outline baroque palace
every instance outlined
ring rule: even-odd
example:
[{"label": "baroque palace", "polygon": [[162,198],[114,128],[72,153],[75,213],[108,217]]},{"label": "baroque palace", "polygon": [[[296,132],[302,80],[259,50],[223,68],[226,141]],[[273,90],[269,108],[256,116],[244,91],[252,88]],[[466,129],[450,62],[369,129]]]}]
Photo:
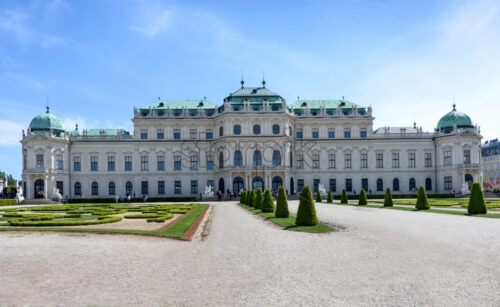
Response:
[{"label": "baroque palace", "polygon": [[425,132],[419,127],[382,127],[374,130],[372,108],[360,106],[345,100],[297,100],[290,107],[284,98],[268,89],[264,80],[261,87],[245,87],[241,80],[241,88],[225,98],[222,105],[218,106],[206,100],[159,101],[142,108],[134,108],[134,134],[120,129],[82,129],[66,130],[61,121],[48,110],[34,118],[22,140],[23,168],[22,178],[24,195],[27,199],[38,198],[52,198],[58,193],[70,198],[86,197],[99,198],[131,195],[170,196],[198,196],[208,185],[225,193],[261,187],[275,190],[283,184],[289,194],[295,194],[308,184],[316,191],[321,184],[336,194],[345,188],[348,193],[358,193],[362,187],[369,193],[382,194],[388,186],[394,193],[411,193],[423,185],[429,193],[446,193],[460,190],[463,183],[482,182],[481,151],[481,137],[478,129],[466,114],[453,110],[442,117],[433,132]]}]

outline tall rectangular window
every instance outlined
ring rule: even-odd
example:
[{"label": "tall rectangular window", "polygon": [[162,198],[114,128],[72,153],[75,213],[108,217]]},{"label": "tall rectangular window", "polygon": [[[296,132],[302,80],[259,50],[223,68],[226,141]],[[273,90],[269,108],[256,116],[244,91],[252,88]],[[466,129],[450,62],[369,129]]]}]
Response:
[{"label": "tall rectangular window", "polygon": [[157,159],[157,168],[160,172],[160,170],[165,170],[165,157],[163,156],[158,156]]},{"label": "tall rectangular window", "polygon": [[157,139],[164,139],[164,130],[162,129],[157,129]]},{"label": "tall rectangular window", "polygon": [[298,139],[302,139],[303,137],[303,132],[302,128],[297,128],[296,131],[296,138]]},{"label": "tall rectangular window", "polygon": [[471,151],[469,150],[464,150],[463,153],[463,163],[466,164],[470,164],[471,162]]},{"label": "tall rectangular window", "polygon": [[196,139],[197,137],[197,129],[190,129],[190,139]]},{"label": "tall rectangular window", "polygon": [[299,192],[301,192],[303,188],[304,184],[304,179],[298,179],[297,186],[298,193]]},{"label": "tall rectangular window", "polygon": [[143,171],[148,170],[148,156],[141,156],[141,170]]},{"label": "tall rectangular window", "polygon": [[319,138],[319,128],[312,128],[312,138]]},{"label": "tall rectangular window", "polygon": [[81,171],[81,157],[74,157],[74,171]]},{"label": "tall rectangular window", "polygon": [[63,170],[63,156],[61,155],[56,155],[56,169],[59,170]]},{"label": "tall rectangular window", "polygon": [[335,138],[335,128],[328,128],[328,138]]},{"label": "tall rectangular window", "polygon": [[158,194],[165,194],[165,181],[158,181]]},{"label": "tall rectangular window", "polygon": [[132,169],[132,156],[125,156],[125,171],[131,171]]},{"label": "tall rectangular window", "polygon": [[313,182],[313,192],[316,193],[318,191],[320,182],[320,179],[314,179]]},{"label": "tall rectangular window", "polygon": [[181,170],[181,156],[174,156],[174,170]]},{"label": "tall rectangular window", "polygon": [[367,129],[365,128],[361,128],[360,131],[360,137],[362,138],[366,138],[367,136]]},{"label": "tall rectangular window", "polygon": [[336,179],[332,178],[330,179],[329,180],[329,190],[332,192],[336,192]]},{"label": "tall rectangular window", "polygon": [[360,156],[361,160],[360,167],[363,168],[368,168],[368,163],[367,154],[361,154]]},{"label": "tall rectangular window", "polygon": [[425,167],[432,167],[432,157],[431,153],[425,153]]},{"label": "tall rectangular window", "polygon": [[411,168],[415,168],[416,166],[416,154],[414,153],[409,153],[408,158],[408,167]]},{"label": "tall rectangular window", "polygon": [[37,154],[36,157],[36,168],[44,168],[44,158],[43,154]]},{"label": "tall rectangular window", "polygon": [[336,167],[336,163],[335,154],[329,154],[329,168],[334,168]]},{"label": "tall rectangular window", "polygon": [[198,181],[196,180],[192,180],[191,183],[191,194],[197,194],[198,192]]},{"label": "tall rectangular window", "polygon": [[207,170],[213,170],[214,168],[214,164],[213,157],[212,155],[208,155],[207,158]]},{"label": "tall rectangular window", "polygon": [[345,187],[347,192],[352,192],[352,179],[348,178],[347,180],[346,178],[346,182]]},{"label": "tall rectangular window", "polygon": [[91,171],[98,171],[98,157],[96,156],[91,156]]},{"label": "tall rectangular window", "polygon": [[444,189],[448,191],[451,190],[452,190],[452,177],[450,176],[445,176],[444,179]]},{"label": "tall rectangular window", "polygon": [[445,151],[444,154],[444,165],[451,165],[452,163],[452,152],[450,151]]},{"label": "tall rectangular window", "polygon": [[303,155],[297,155],[297,168],[299,169],[303,169]]},{"label": "tall rectangular window", "polygon": [[206,129],[206,139],[213,139],[213,129]]},{"label": "tall rectangular window", "polygon": [[344,157],[345,164],[345,168],[351,168],[352,166],[351,154],[345,154]]},{"label": "tall rectangular window", "polygon": [[349,128],[344,128],[344,138],[350,138],[351,136],[351,129]]},{"label": "tall rectangular window", "polygon": [[320,165],[319,154],[313,154],[313,164],[312,168],[317,169],[318,169]]},{"label": "tall rectangular window", "polygon": [[174,193],[177,194],[181,194],[181,181],[175,181],[174,184]]},{"label": "tall rectangular window", "polygon": [[361,182],[362,188],[366,191],[368,191],[368,178],[362,178]]},{"label": "tall rectangular window", "polygon": [[393,153],[392,156],[392,167],[395,168],[399,168],[399,153]]},{"label": "tall rectangular window", "polygon": [[376,167],[379,168],[383,168],[383,154],[381,153],[377,153],[376,156]]},{"label": "tall rectangular window", "polygon": [[115,157],[113,156],[108,156],[108,171],[115,171]]},{"label": "tall rectangular window", "polygon": [[191,170],[197,170],[198,168],[198,157],[196,156],[191,156],[190,158]]},{"label": "tall rectangular window", "polygon": [[148,138],[148,134],[147,129],[141,129],[141,134],[140,132],[141,139],[146,139]]},{"label": "tall rectangular window", "polygon": [[181,134],[180,129],[174,129],[173,136],[174,139],[177,140],[181,138]]},{"label": "tall rectangular window", "polygon": [[141,192],[144,196],[144,194],[149,194],[148,191],[148,181],[141,181]]}]

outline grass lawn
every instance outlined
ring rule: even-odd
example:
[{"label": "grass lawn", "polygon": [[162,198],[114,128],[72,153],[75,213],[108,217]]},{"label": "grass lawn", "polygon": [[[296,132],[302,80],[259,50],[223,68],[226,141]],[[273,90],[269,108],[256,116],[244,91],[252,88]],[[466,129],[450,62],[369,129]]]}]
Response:
[{"label": "grass lawn", "polygon": [[303,232],[314,233],[323,233],[337,231],[337,230],[329,226],[324,224],[320,224],[313,226],[299,226],[295,225],[295,217],[291,216],[287,218],[276,218],[274,212],[270,213],[265,213],[258,209],[239,203],[240,206],[250,211],[255,214],[259,215],[265,219],[270,221],[287,230]]}]

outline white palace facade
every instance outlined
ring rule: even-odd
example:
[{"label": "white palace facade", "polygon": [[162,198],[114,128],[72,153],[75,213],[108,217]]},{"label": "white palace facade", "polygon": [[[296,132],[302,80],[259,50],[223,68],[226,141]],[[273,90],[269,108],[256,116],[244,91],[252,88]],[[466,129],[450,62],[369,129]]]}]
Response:
[{"label": "white palace facade", "polygon": [[481,137],[478,129],[465,114],[453,110],[441,118],[435,130],[427,133],[419,127],[385,127],[374,129],[372,108],[359,106],[346,100],[298,100],[289,106],[284,98],[266,88],[264,80],[261,87],[245,87],[242,80],[241,88],[225,98],[220,107],[205,100],[159,101],[142,108],[134,108],[133,133],[118,129],[82,129],[66,130],[61,121],[48,110],[33,119],[22,140],[23,168],[22,176],[25,198],[53,198],[57,191],[69,198],[106,198],[126,195],[173,196],[199,196],[207,185],[225,193],[260,187],[274,190],[282,184],[289,194],[297,194],[305,184],[316,190],[320,184],[335,194],[345,188],[348,193],[359,193],[361,188],[374,194],[382,194],[388,186],[394,194],[414,192],[421,185],[430,193],[449,193],[460,190],[464,182],[482,182],[481,151]]}]

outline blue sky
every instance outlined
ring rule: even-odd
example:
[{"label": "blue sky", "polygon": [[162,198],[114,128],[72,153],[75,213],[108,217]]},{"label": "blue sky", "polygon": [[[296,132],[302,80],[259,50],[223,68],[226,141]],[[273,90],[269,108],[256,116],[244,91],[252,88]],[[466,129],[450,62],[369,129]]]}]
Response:
[{"label": "blue sky", "polygon": [[238,88],[242,72],[247,86],[259,86],[264,72],[268,88],[282,95],[291,105],[298,96],[305,99],[337,99],[342,97],[364,106],[373,105],[376,127],[412,125],[414,120],[426,130],[432,130],[441,116],[450,111],[454,97],[459,111],[465,112],[478,124],[485,139],[499,137],[498,110],[500,103],[500,1],[364,1],[360,0],[326,1],[144,1],[90,1],[44,0],[26,1],[0,0],[0,169],[19,178],[21,173],[21,129],[26,129],[33,117],[43,112],[48,98],[52,112],[63,120],[67,128],[73,128],[77,121],[81,128],[132,128],[133,106],[144,106],[161,99],[199,99],[205,96],[214,103],[221,104],[224,97]]}]

